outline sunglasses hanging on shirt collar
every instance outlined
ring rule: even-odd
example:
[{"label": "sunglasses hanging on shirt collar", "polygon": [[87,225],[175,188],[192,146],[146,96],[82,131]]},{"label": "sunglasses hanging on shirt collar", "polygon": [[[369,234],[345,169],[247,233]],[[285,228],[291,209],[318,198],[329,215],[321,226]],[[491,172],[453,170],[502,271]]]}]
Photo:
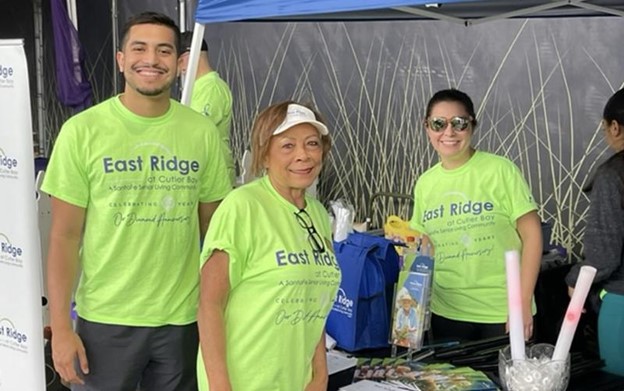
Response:
[{"label": "sunglasses hanging on shirt collar", "polygon": [[299,224],[303,228],[308,232],[308,239],[309,243],[313,250],[319,253],[323,253],[326,251],[324,243],[322,238],[315,228],[311,217],[304,208],[299,211],[294,213]]}]

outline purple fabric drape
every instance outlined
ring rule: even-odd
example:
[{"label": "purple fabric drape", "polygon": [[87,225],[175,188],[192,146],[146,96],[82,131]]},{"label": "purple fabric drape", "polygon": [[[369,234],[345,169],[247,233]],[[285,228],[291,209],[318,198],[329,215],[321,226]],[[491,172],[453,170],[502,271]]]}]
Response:
[{"label": "purple fabric drape", "polygon": [[76,111],[80,111],[92,105],[91,86],[84,72],[84,56],[82,48],[80,44],[77,31],[70,19],[66,8],[64,0],[52,0],[51,5],[55,55],[56,73],[57,95],[62,104],[74,109]]}]

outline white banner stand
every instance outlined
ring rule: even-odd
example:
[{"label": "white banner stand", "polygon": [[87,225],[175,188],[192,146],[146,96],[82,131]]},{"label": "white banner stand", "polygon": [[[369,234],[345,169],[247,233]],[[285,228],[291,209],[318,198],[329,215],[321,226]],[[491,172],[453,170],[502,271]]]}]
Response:
[{"label": "white banner stand", "polygon": [[0,391],[14,391],[18,390],[41,391],[46,390],[42,315],[41,268],[42,263],[37,219],[30,95],[27,64],[22,39],[16,40],[0,40],[0,138]]}]

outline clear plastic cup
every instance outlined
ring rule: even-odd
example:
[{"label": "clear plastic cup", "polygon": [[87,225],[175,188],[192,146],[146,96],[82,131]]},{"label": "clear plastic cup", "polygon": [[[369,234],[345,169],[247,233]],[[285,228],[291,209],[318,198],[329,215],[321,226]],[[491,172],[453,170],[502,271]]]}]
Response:
[{"label": "clear plastic cup", "polygon": [[499,351],[499,375],[504,391],[565,391],[569,381],[570,373],[570,355],[568,354],[566,360],[552,360],[551,358],[554,350],[554,346],[546,343],[541,343],[526,347],[526,360],[512,360],[509,345]]}]

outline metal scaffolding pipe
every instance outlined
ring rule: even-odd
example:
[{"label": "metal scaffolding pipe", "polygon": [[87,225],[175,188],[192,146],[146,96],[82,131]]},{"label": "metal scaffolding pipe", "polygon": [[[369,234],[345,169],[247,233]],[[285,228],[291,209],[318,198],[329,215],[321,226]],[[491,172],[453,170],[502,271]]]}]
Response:
[{"label": "metal scaffolding pipe", "polygon": [[47,135],[45,123],[45,111],[46,109],[44,97],[44,77],[43,72],[44,68],[43,63],[44,59],[43,48],[43,37],[42,0],[36,0],[33,2],[34,14],[34,28],[35,50],[36,93],[37,127],[37,135],[38,155],[47,157],[48,153],[49,141]]},{"label": "metal scaffolding pipe", "polygon": [[112,58],[113,64],[113,95],[119,94],[119,79],[117,70],[116,55],[119,43],[118,22],[118,4],[117,0],[111,0],[111,20],[112,44],[113,54]]},{"label": "metal scaffolding pipe", "polygon": [[182,32],[186,32],[187,30],[187,17],[186,13],[187,11],[187,7],[186,0],[179,0],[178,4],[179,22],[180,31]]}]

